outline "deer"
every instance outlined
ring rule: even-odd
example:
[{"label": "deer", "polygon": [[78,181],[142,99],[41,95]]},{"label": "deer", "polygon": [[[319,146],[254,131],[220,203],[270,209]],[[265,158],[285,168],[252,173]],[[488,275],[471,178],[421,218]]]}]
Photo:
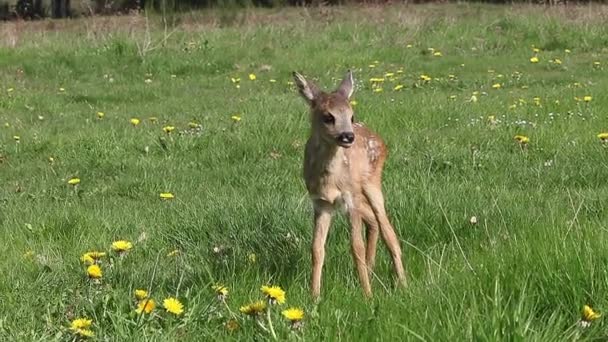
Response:
[{"label": "deer", "polygon": [[[370,279],[375,263],[378,236],[381,235],[390,253],[398,285],[406,286],[406,275],[403,267],[400,243],[393,227],[387,215],[382,188],[382,174],[384,163],[388,155],[388,148],[380,136],[359,122],[355,122],[354,111],[350,102],[354,89],[353,73],[349,70],[335,91],[326,92],[297,72],[293,71],[293,77],[299,93],[309,105],[311,130],[304,150],[303,177],[314,210],[314,229],[312,243],[312,258],[311,295],[318,302],[321,291],[321,282],[325,253],[325,246],[335,208],[341,208],[346,214],[349,222],[351,250],[360,284],[366,297],[372,297]],[[363,222],[366,227],[366,242],[363,238]]]}]

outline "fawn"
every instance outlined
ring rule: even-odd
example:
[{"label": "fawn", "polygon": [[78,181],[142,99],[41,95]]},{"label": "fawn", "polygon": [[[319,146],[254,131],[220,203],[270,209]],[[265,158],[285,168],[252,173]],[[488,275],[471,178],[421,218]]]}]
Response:
[{"label": "fawn", "polygon": [[[310,106],[311,134],[306,144],[303,171],[306,186],[314,207],[314,235],[312,243],[312,269],[311,290],[313,298],[318,299],[320,295],[321,277],[325,253],[325,244],[335,207],[340,206],[344,208],[348,216],[351,228],[351,248],[360,283],[366,296],[372,296],[369,274],[372,270],[375,262],[377,240],[380,232],[392,256],[394,270],[400,283],[405,285],[406,278],[401,259],[401,250],[398,239],[385,211],[381,182],[383,165],[388,153],[386,145],[379,136],[359,123],[355,123],[353,110],[349,101],[354,89],[353,73],[349,71],[335,92],[325,92],[296,72],[292,73],[300,94]],[[367,226],[367,246],[363,241],[362,222]]]}]

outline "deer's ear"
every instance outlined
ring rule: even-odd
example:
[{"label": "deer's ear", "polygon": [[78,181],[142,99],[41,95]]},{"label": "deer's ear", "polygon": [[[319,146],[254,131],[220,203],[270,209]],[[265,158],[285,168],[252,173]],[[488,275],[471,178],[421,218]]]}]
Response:
[{"label": "deer's ear", "polygon": [[311,82],[307,81],[304,76],[296,72],[293,72],[293,75],[295,83],[296,84],[300,94],[307,102],[312,103],[319,93],[317,86]]},{"label": "deer's ear", "polygon": [[336,91],[344,96],[349,99],[352,95],[354,91],[354,82],[353,78],[352,71],[349,70]]}]

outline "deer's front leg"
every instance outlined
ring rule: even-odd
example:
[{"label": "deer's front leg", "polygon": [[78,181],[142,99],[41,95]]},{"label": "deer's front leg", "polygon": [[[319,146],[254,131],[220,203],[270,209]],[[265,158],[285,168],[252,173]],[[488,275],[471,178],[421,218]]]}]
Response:
[{"label": "deer's front leg", "polygon": [[325,256],[325,244],[331,223],[333,208],[328,202],[321,200],[313,200],[314,210],[314,233],[312,245],[312,270],[311,289],[312,295],[315,300],[319,299],[320,294],[322,270]]}]

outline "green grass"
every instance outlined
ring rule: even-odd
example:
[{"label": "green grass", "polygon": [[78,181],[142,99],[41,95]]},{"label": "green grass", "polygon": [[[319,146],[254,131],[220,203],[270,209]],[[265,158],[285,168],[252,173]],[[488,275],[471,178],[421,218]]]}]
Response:
[{"label": "green grass", "polygon": [[[160,18],[150,18],[151,51],[141,52],[145,37],[143,17],[106,18],[0,26],[4,36],[0,50],[0,216],[0,335],[3,340],[69,340],[68,322],[75,317],[91,317],[97,340],[265,340],[271,337],[237,312],[240,329],[230,333],[223,327],[231,314],[215,300],[211,285],[219,282],[228,285],[231,310],[260,297],[260,285],[277,284],[287,290],[287,303],[307,310],[304,329],[297,334],[306,340],[490,340],[564,340],[605,338],[608,328],[602,317],[585,330],[577,326],[584,303],[601,312],[608,310],[608,151],[595,136],[608,128],[607,26],[601,24],[606,7],[543,8],[445,5],[244,12],[229,18],[220,12],[185,15],[165,41]],[[307,107],[289,83],[292,69],[314,78],[325,88],[333,87],[350,67],[357,78],[356,116],[383,136],[391,151],[385,170],[384,187],[388,211],[401,239],[410,280],[408,289],[394,289],[388,253],[380,247],[372,300],[364,300],[354,272],[346,221],[338,215],[330,233],[321,302],[315,306],[308,294],[312,213],[301,175],[303,148],[309,129]],[[176,296],[185,304],[185,315],[174,320],[157,308],[157,316],[141,320],[133,314],[133,289],[151,286],[153,299]],[[113,240],[128,239],[135,244],[128,256],[105,261],[102,285],[90,285],[79,257],[90,249],[108,251]],[[383,83],[383,92],[374,92],[368,80],[402,68],[404,72]],[[280,339],[296,339],[275,311],[274,324]],[[524,150],[512,139],[518,133],[531,138]],[[200,123],[201,134],[189,134],[188,122]],[[175,193],[175,200],[160,201],[159,193]],[[533,46],[539,48],[540,63],[532,64]],[[75,188],[66,183],[74,176],[83,181]],[[165,125],[177,126],[172,134],[162,132]],[[419,80],[421,73],[433,77],[427,84]],[[444,55],[436,58],[427,50],[432,47]],[[133,116],[142,119],[137,127],[128,122]],[[176,257],[165,256],[174,249],[181,251]],[[401,91],[392,91],[396,84],[406,85]],[[240,89],[230,79],[240,77]],[[591,102],[574,100],[589,95]],[[468,223],[476,215],[479,224]]]}]

